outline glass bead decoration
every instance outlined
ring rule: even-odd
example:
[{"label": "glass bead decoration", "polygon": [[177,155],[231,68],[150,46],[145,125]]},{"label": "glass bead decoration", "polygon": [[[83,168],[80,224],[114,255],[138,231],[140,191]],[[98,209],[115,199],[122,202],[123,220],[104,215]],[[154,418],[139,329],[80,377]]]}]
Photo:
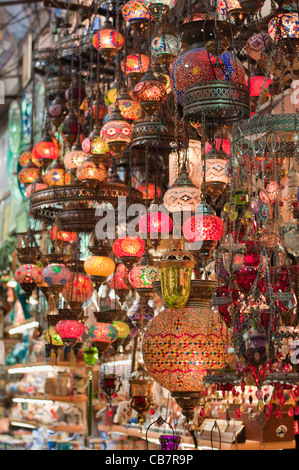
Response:
[{"label": "glass bead decoration", "polygon": [[41,275],[41,268],[34,264],[22,264],[15,270],[14,275],[15,280],[21,284],[23,283],[27,284],[28,283],[36,283],[41,281],[42,280]]},{"label": "glass bead decoration", "polygon": [[294,38],[299,38],[299,27],[298,12],[283,12],[285,13],[280,13],[270,20],[268,27],[268,32],[272,40],[279,41],[279,39]]},{"label": "glass bead decoration", "polygon": [[71,273],[69,269],[63,264],[58,264],[54,263],[45,267],[41,272],[41,276],[45,283],[50,286],[55,285],[65,285],[71,278]]},{"label": "glass bead decoration", "polygon": [[154,317],[146,329],[142,343],[142,352],[145,367],[151,377],[163,387],[171,392],[193,392],[204,391],[203,379],[207,373],[207,369],[219,369],[230,363],[231,359],[226,355],[226,347],[227,339],[225,333],[209,308],[189,308],[185,307],[177,310],[167,308]]},{"label": "glass bead decoration", "polygon": [[60,320],[55,326],[55,330],[61,338],[62,340],[71,339],[77,339],[81,337],[84,333],[85,331],[85,325],[81,322],[77,320],[69,319],[67,320]]},{"label": "glass bead decoration", "polygon": [[89,329],[89,335],[94,342],[112,343],[112,342],[116,340],[118,336],[118,332],[117,330],[113,325],[108,323],[96,322],[96,323],[92,325]]}]

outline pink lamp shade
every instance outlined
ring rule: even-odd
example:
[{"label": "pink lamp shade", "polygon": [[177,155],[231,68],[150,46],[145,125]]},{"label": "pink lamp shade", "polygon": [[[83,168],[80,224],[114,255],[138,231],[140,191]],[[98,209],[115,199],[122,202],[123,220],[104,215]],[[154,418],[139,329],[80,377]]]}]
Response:
[{"label": "pink lamp shade", "polygon": [[223,221],[218,216],[212,215],[202,215],[197,216],[193,216],[185,221],[183,225],[183,233],[185,237],[189,242],[193,242],[202,240],[206,241],[207,240],[219,241],[221,238],[223,233],[224,225]]},{"label": "pink lamp shade", "polygon": [[59,335],[62,340],[69,339],[77,339],[81,337],[84,333],[85,331],[85,325],[81,322],[77,320],[72,320],[68,319],[70,320],[61,320],[56,324],[55,329],[56,333]]}]

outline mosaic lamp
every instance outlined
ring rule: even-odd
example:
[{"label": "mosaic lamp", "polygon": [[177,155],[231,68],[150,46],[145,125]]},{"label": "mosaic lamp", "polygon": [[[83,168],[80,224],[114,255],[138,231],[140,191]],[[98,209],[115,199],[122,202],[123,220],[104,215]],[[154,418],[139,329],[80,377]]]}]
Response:
[{"label": "mosaic lamp", "polygon": [[[133,99],[131,95],[127,89],[123,88],[118,95],[117,98],[118,107],[121,115],[125,119],[130,123],[136,121],[141,115],[141,107],[139,103]],[[108,109],[109,116],[115,109],[115,103],[112,103]]]},{"label": "mosaic lamp", "polygon": [[20,284],[27,295],[27,298],[29,298],[38,283],[42,282],[41,273],[41,269],[35,264],[22,264],[15,270],[14,275],[15,280]]},{"label": "mosaic lamp", "polygon": [[70,346],[75,344],[78,340],[84,334],[85,330],[85,325],[81,321],[73,319],[63,319],[58,322],[55,326],[55,331],[60,337],[64,343]]},{"label": "mosaic lamp", "polygon": [[45,174],[45,180],[49,186],[62,186],[70,184],[72,179],[71,175],[66,170],[63,164],[57,159],[47,170]]},{"label": "mosaic lamp", "polygon": [[140,77],[146,73],[148,69],[150,64],[150,60],[148,56],[144,54],[138,54],[128,54],[121,64],[121,68],[123,73],[130,78],[133,83],[135,83],[140,80]]},{"label": "mosaic lamp", "polygon": [[128,336],[130,332],[130,328],[128,324],[127,323],[122,321],[117,320],[113,322],[114,329],[115,328],[116,328],[118,336],[118,339],[124,339]]},{"label": "mosaic lamp", "polygon": [[173,225],[172,219],[166,212],[158,210],[149,210],[147,214],[141,216],[139,222],[139,228],[141,233],[145,233],[149,236],[150,240],[159,238],[170,233],[172,229]]},{"label": "mosaic lamp", "polygon": [[40,175],[40,168],[30,160],[18,173],[18,181],[25,186],[27,186],[31,184],[36,180],[37,180]]},{"label": "mosaic lamp", "polygon": [[39,173],[38,177],[31,183],[30,184],[26,184],[26,196],[29,198],[34,192],[48,188],[48,184],[45,181],[44,177]]},{"label": "mosaic lamp", "polygon": [[155,111],[159,110],[161,106],[165,101],[167,97],[167,92],[165,87],[162,81],[158,80],[152,72],[148,71],[142,78],[134,87],[132,91],[132,95],[135,100],[139,103],[144,112],[148,115],[152,115]]},{"label": "mosaic lamp", "polygon": [[50,264],[43,268],[41,272],[41,276],[43,280],[47,285],[54,286],[63,286],[68,282],[70,281],[71,277],[71,273],[69,269],[63,264],[57,263],[52,263],[54,264]]},{"label": "mosaic lamp", "polygon": [[241,6],[239,1],[237,0],[220,0],[218,3],[218,12],[219,12],[230,20],[237,25],[241,25],[247,17],[248,16],[247,14]]},{"label": "mosaic lamp", "polygon": [[90,277],[87,273],[83,272],[72,272],[71,278],[65,285],[62,294],[65,300],[71,308],[81,308],[82,304],[86,303],[92,296],[94,291],[94,285]]},{"label": "mosaic lamp", "polygon": [[282,39],[299,38],[299,24],[298,15],[297,11],[286,11],[275,16],[270,21],[268,25],[268,32],[272,40],[276,42]]},{"label": "mosaic lamp", "polygon": [[160,269],[161,283],[161,288],[162,296],[167,306],[173,309],[179,309],[185,306],[189,298],[191,286],[191,281],[192,271],[195,265],[195,259],[192,254],[185,250],[178,244],[175,246],[171,246],[157,263],[157,264]]},{"label": "mosaic lamp", "polygon": [[77,233],[75,232],[63,231],[65,230],[59,230],[57,226],[55,224],[52,229],[50,231],[50,237],[52,241],[52,242],[56,242],[59,244],[64,244],[73,243],[77,238]]},{"label": "mosaic lamp", "polygon": [[114,153],[114,156],[121,156],[123,150],[129,143],[131,141],[132,127],[123,117],[120,112],[117,101],[115,104],[115,110],[112,112],[107,121],[103,126],[101,130],[101,137],[108,146],[110,150]]},{"label": "mosaic lamp", "polygon": [[203,165],[205,165],[205,176],[204,187],[205,193],[209,195],[212,199],[212,203],[215,203],[218,198],[225,190],[227,186],[229,180],[228,175],[228,157],[226,153],[221,149],[217,149],[214,142],[212,142],[210,151],[205,154],[205,160]]},{"label": "mosaic lamp", "polygon": [[129,272],[129,281],[131,285],[138,293],[142,297],[147,298],[152,295],[153,291],[153,282],[160,281],[160,271],[158,267],[154,266],[152,262],[149,254],[147,248],[139,262],[135,264]]},{"label": "mosaic lamp", "polygon": [[120,259],[123,264],[129,269],[133,266],[132,265],[139,261],[143,254],[145,250],[145,242],[142,238],[138,237],[134,237],[126,236],[127,237],[122,237],[116,240],[115,241],[112,246],[112,250],[115,256]]},{"label": "mosaic lamp", "polygon": [[97,322],[89,328],[89,335],[92,340],[97,347],[97,343],[104,343],[109,345],[110,344],[117,339],[118,335],[118,331],[117,330],[112,324],[100,322]]},{"label": "mosaic lamp", "polygon": [[120,33],[113,28],[112,25],[107,22],[102,27],[99,31],[96,32],[92,39],[92,43],[96,50],[97,50],[108,60],[112,60],[118,50],[119,51],[123,46],[124,44],[124,39],[121,33]]},{"label": "mosaic lamp", "polygon": [[74,173],[80,164],[82,164],[86,157],[86,153],[82,150],[80,142],[76,142],[70,150],[65,153],[64,158],[64,165],[67,170]]},{"label": "mosaic lamp", "polygon": [[59,157],[60,151],[59,147],[54,141],[51,137],[47,131],[42,138],[33,148],[32,152],[36,162],[39,167],[45,168],[51,164],[53,160],[55,160]]},{"label": "mosaic lamp", "polygon": [[203,380],[208,370],[222,368],[230,361],[226,353],[226,345],[227,341],[226,332],[221,329],[220,325],[209,308],[187,307],[178,309],[166,308],[153,318],[144,334],[142,344],[142,352],[145,367],[150,376],[164,388],[169,391],[180,407],[187,420],[191,418],[200,398],[205,392]]},{"label": "mosaic lamp", "polygon": [[84,262],[84,268],[85,272],[89,275],[92,281],[98,290],[101,285],[106,279],[108,277],[115,271],[115,262],[111,258],[104,256],[92,256]]},{"label": "mosaic lamp", "polygon": [[95,164],[88,156],[84,162],[80,164],[76,171],[76,176],[79,181],[86,183],[89,187],[93,187],[99,183],[104,181],[106,177],[107,173],[106,166],[102,163]]},{"label": "mosaic lamp", "polygon": [[155,22],[159,24],[162,20],[165,14],[176,5],[176,0],[144,0],[144,4],[154,19]]},{"label": "mosaic lamp", "polygon": [[196,206],[201,203],[201,192],[192,182],[188,175],[186,167],[184,166],[180,175],[174,183],[172,187],[166,191],[163,200],[165,206],[168,211],[172,213],[176,212],[187,211],[194,211]]},{"label": "mosaic lamp", "polygon": [[178,56],[181,46],[180,40],[177,35],[171,32],[169,27],[166,29],[164,25],[163,32],[152,39],[151,44],[151,49],[152,55],[155,61],[162,66],[168,67],[173,59],[174,59]]},{"label": "mosaic lamp", "polygon": [[150,15],[148,10],[144,4],[143,0],[130,0],[126,2],[122,8],[122,15],[125,21],[128,22],[129,26],[133,28],[139,35],[146,30],[149,24],[150,20]]}]

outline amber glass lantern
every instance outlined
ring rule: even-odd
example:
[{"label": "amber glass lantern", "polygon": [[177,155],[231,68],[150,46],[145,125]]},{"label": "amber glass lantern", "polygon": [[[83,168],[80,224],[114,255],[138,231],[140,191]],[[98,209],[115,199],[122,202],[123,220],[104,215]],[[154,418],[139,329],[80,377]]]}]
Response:
[{"label": "amber glass lantern", "polygon": [[37,180],[40,175],[40,168],[36,165],[30,160],[18,173],[18,181],[25,186],[27,186],[31,184],[36,180]]},{"label": "amber glass lantern", "polygon": [[122,34],[115,30],[109,23],[105,23],[101,29],[97,32],[95,34],[92,39],[92,43],[95,48],[108,60],[112,60],[118,50],[119,50],[123,47],[124,41]]},{"label": "amber glass lantern", "polygon": [[76,172],[76,176],[78,180],[83,182],[87,184],[88,186],[92,187],[105,180],[107,173],[106,166],[102,163],[95,164],[88,156],[82,164],[77,168]]},{"label": "amber glass lantern", "polygon": [[76,232],[72,232],[60,230],[59,229],[55,224],[52,229],[50,231],[50,237],[52,241],[62,245],[65,244],[70,244],[75,242],[77,238],[77,234]]},{"label": "amber glass lantern", "polygon": [[58,160],[56,160],[48,169],[45,174],[45,180],[49,186],[62,186],[70,184],[72,179],[71,175],[66,170],[63,164]]},{"label": "amber glass lantern", "polygon": [[55,143],[47,131],[42,138],[34,147],[32,152],[36,162],[40,167],[44,168],[48,167],[51,163],[59,157],[60,151],[59,146]]},{"label": "amber glass lantern", "polygon": [[192,254],[178,246],[173,246],[165,254],[157,263],[160,269],[162,296],[167,306],[174,309],[178,309],[184,307],[189,299],[191,284],[192,271],[195,265],[195,260]]},{"label": "amber glass lantern", "polygon": [[140,103],[140,105],[143,110],[147,115],[151,115],[157,110],[159,110],[161,106],[165,101],[167,97],[167,92],[165,87],[162,81],[158,80],[152,72],[149,70],[135,86],[132,91],[132,95],[135,100]]},{"label": "amber glass lantern", "polygon": [[91,279],[98,289],[104,281],[114,272],[115,268],[115,262],[111,258],[103,256],[92,256],[84,262],[84,269]]},{"label": "amber glass lantern", "polygon": [[129,269],[133,266],[132,265],[139,261],[143,254],[145,250],[145,242],[142,238],[138,237],[133,237],[125,236],[127,237],[122,237],[116,240],[113,244],[112,249],[115,256],[120,259],[123,264]]},{"label": "amber glass lantern", "polygon": [[147,372],[140,364],[137,369],[133,372],[131,374],[129,381],[130,389],[131,407],[141,416],[148,411],[153,401],[153,389],[154,381]]}]

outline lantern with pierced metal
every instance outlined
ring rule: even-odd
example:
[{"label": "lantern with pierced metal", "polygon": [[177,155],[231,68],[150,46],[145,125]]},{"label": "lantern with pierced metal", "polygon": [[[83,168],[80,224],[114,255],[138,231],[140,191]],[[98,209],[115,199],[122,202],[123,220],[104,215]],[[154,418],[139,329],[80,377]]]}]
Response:
[{"label": "lantern with pierced metal", "polygon": [[130,405],[139,415],[141,417],[148,411],[153,402],[153,389],[154,381],[148,373],[141,364],[140,364],[136,370],[132,372],[129,380],[130,388],[130,396],[131,400]]}]

